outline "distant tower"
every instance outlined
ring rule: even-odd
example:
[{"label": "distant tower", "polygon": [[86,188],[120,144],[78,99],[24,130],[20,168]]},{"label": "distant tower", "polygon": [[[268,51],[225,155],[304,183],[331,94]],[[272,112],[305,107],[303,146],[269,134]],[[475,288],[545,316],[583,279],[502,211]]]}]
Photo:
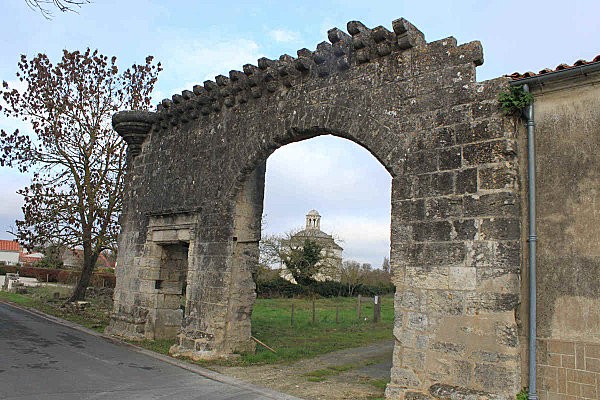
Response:
[{"label": "distant tower", "polygon": [[306,230],[320,230],[320,221],[321,217],[317,211],[313,209],[313,210],[309,211],[307,215],[306,216]]}]

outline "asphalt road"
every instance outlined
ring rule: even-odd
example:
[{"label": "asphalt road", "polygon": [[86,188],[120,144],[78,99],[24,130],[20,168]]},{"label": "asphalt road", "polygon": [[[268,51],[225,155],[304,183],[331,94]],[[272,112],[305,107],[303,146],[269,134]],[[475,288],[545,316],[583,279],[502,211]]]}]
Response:
[{"label": "asphalt road", "polygon": [[218,400],[291,399],[292,397],[254,386],[226,377],[219,378],[215,373],[199,374],[132,350],[130,347],[59,324],[42,317],[0,302],[0,399],[55,400],[109,399],[140,400],[167,399],[171,400],[212,399]]}]

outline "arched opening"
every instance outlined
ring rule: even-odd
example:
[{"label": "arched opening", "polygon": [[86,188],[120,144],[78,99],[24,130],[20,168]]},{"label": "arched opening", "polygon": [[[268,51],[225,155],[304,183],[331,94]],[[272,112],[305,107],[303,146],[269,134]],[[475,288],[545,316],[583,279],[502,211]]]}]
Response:
[{"label": "arched opening", "polygon": [[[328,134],[324,134],[281,146],[260,163],[257,169],[249,174],[235,201],[235,246],[232,273],[240,277],[235,296],[239,298],[237,306],[253,336],[279,353],[275,354],[259,344],[252,361],[294,361],[303,356],[315,356],[337,350],[363,348],[357,351],[345,350],[343,360],[332,357],[317,366],[309,366],[300,374],[309,386],[325,381],[330,385],[343,385],[347,396],[362,385],[364,390],[380,396],[389,379],[392,362],[394,303],[390,272],[381,270],[390,258],[391,176],[378,160],[365,148],[349,140]],[[317,239],[332,237],[332,242],[342,248],[339,274],[326,273],[314,277],[319,283],[316,287],[307,287],[284,277],[285,263],[281,260],[274,265],[264,265],[265,260],[260,257],[259,238],[289,241],[302,232],[318,232]],[[383,282],[386,276],[391,290],[382,300],[383,286],[381,292],[374,291],[377,277]],[[252,307],[254,285],[258,285],[258,298],[253,309],[242,306],[244,301]],[[344,268],[358,267],[351,282]],[[375,323],[375,308],[383,308],[380,321]],[[320,242],[322,255],[327,254],[325,240]],[[362,295],[358,309],[358,295]],[[277,284],[284,286],[278,291]],[[376,294],[378,305],[374,304]]]}]

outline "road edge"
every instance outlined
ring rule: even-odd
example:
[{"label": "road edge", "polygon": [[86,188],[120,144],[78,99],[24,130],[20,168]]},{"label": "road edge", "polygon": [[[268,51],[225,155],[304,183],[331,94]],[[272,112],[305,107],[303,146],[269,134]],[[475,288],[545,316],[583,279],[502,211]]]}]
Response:
[{"label": "road edge", "polygon": [[28,307],[0,298],[0,303],[5,304],[9,306],[29,313],[66,327],[106,340],[115,344],[127,347],[131,350],[184,369],[211,380],[238,387],[249,390],[275,400],[303,400],[303,399],[267,388],[263,387],[226,375],[180,360],[158,353],[146,349],[124,341],[114,336],[104,334],[85,327],[75,323],[43,312],[34,308]]}]

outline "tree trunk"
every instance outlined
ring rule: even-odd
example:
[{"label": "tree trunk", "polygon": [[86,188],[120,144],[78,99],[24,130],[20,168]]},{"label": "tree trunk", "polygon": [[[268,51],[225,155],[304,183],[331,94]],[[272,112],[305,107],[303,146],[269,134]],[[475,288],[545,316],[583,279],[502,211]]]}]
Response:
[{"label": "tree trunk", "polygon": [[92,253],[91,248],[86,248],[84,245],[84,261],[81,273],[76,286],[68,302],[80,301],[85,300],[86,290],[89,285],[93,272],[96,263],[99,256],[99,254]]}]

